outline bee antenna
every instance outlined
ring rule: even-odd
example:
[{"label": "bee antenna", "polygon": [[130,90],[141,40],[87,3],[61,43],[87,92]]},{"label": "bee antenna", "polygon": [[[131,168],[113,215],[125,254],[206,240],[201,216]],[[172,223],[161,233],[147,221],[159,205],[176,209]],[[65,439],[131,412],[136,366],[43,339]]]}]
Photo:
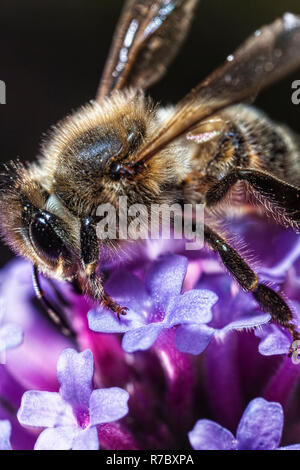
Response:
[{"label": "bee antenna", "polygon": [[39,277],[39,272],[36,266],[33,264],[33,271],[32,275],[33,279],[33,285],[36,296],[42,306],[46,311],[51,321],[60,328],[60,330],[65,336],[74,337],[76,336],[75,332],[70,327],[65,318],[63,314],[53,307],[52,305],[45,296],[45,294],[41,287]]}]

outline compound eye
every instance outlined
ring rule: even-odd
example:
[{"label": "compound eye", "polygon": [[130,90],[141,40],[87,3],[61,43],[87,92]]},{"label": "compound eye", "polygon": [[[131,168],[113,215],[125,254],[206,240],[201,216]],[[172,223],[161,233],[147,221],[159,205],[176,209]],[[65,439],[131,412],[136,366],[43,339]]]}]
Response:
[{"label": "compound eye", "polygon": [[60,257],[64,258],[62,259],[70,258],[70,251],[66,247],[63,241],[57,234],[51,225],[52,216],[47,213],[40,213],[34,215],[31,221],[29,229],[29,234],[31,242],[39,254],[48,260],[52,262],[57,263]]}]

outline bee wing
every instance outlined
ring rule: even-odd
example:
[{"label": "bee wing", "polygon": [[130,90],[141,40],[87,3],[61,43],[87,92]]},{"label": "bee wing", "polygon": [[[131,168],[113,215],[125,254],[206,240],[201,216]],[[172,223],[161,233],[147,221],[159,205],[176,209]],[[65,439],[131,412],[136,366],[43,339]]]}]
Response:
[{"label": "bee wing", "polygon": [[96,98],[97,102],[115,90],[119,90],[125,87],[147,88],[160,79],[165,72],[169,64],[175,56],[187,33],[198,0],[127,0],[116,29],[111,48],[97,94]]},{"label": "bee wing", "polygon": [[166,145],[178,137],[196,129],[203,120],[227,107],[240,102],[254,98],[260,90],[270,85],[296,68],[300,65],[300,17],[287,13],[283,17],[257,31],[243,43],[241,47],[232,55],[228,57],[226,63],[218,69],[189,93],[175,108],[173,113],[152,141],[147,144],[137,156],[133,166],[146,161]]}]

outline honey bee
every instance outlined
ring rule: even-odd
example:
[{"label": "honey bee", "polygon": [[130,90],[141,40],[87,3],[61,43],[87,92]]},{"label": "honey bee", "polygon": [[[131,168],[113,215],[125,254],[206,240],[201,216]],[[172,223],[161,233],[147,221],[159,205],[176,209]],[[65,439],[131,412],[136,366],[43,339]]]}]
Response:
[{"label": "honey bee", "polygon": [[245,199],[240,209],[246,208],[249,194],[254,196],[258,204],[283,225],[300,231],[300,138],[284,126],[276,124],[259,111],[243,103],[253,99],[260,91],[300,66],[300,18],[289,13],[257,31],[218,69],[191,91],[175,106],[164,109],[154,105],[144,92],[162,77],[186,36],[197,5],[197,0],[127,0],[119,21],[95,101],[88,104],[58,124],[45,144],[37,162],[26,166],[17,161],[6,165],[1,175],[0,220],[2,237],[15,252],[29,259],[34,267],[35,290],[50,314],[67,331],[67,321],[55,312],[41,291],[38,274],[76,283],[81,291],[120,315],[126,313],[126,307],[119,306],[106,294],[98,268],[104,241],[97,238],[97,207],[105,202],[117,206],[118,196],[127,196],[130,204],[141,203],[149,207],[154,203],[205,204],[206,219],[212,222],[204,225],[205,243],[218,254],[225,266],[244,290],[252,294],[261,308],[269,313],[274,321],[289,330],[294,341],[300,338],[289,307],[282,297],[269,287],[259,282],[257,275],[243,258],[213,226],[214,210],[224,204],[236,204],[234,194],[237,187],[243,189]]}]

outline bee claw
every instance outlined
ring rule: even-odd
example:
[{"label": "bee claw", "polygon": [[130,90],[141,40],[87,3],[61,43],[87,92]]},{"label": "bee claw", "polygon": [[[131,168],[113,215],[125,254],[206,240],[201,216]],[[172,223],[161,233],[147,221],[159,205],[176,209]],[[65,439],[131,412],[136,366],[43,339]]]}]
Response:
[{"label": "bee claw", "polygon": [[121,307],[119,306],[116,312],[118,319],[120,320],[121,315],[125,316],[128,309],[127,307]]},{"label": "bee claw", "polygon": [[103,301],[103,305],[117,315],[118,319],[120,320],[121,315],[125,316],[128,309],[128,307],[123,307],[117,304],[108,298]]}]

